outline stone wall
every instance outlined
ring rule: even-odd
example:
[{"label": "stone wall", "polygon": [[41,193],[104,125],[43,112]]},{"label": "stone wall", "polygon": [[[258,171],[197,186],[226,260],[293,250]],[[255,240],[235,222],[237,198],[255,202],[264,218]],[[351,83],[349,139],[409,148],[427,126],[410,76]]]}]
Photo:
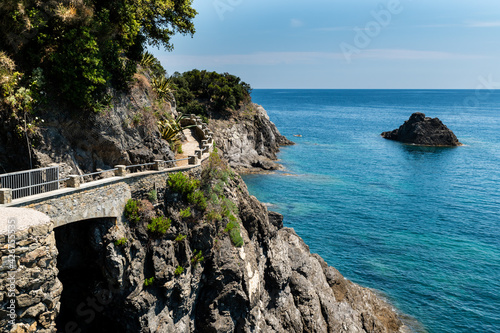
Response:
[{"label": "stone wall", "polygon": [[169,173],[189,170],[197,166],[191,166],[187,167],[181,167],[160,171],[153,171],[127,175],[126,177],[115,177],[103,179],[89,183],[83,184],[78,188],[67,188],[59,191],[55,191],[44,194],[41,198],[27,198],[22,201],[12,203],[7,206],[11,207],[19,207],[30,208],[48,215],[52,220],[55,227],[78,221],[86,220],[96,218],[110,217],[121,218],[126,203],[133,195],[144,194],[154,189],[165,188],[167,178]]},{"label": "stone wall", "polygon": [[[56,195],[45,199],[24,204],[20,204],[17,206],[33,209],[44,213],[51,217],[56,227],[69,223],[90,219],[104,217],[115,217],[119,218],[123,213],[123,209],[127,201],[131,196],[130,188],[126,182],[122,181],[119,181],[106,184],[95,184],[91,187],[72,189],[68,192]],[[100,183],[98,181],[93,183]]]},{"label": "stone wall", "polygon": [[0,278],[0,326],[3,332],[40,332],[44,333],[55,332],[55,319],[59,312],[62,286],[57,277],[56,261],[58,252],[56,247],[52,221],[46,215],[29,209],[15,208],[1,208],[0,213],[0,250],[1,255]]}]

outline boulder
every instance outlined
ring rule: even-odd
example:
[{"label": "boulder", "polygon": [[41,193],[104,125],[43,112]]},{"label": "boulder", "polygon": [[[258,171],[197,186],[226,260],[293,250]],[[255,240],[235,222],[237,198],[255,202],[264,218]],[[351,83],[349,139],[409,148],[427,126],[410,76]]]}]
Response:
[{"label": "boulder", "polygon": [[412,114],[408,120],[403,123],[399,128],[392,131],[384,132],[380,135],[384,138],[405,143],[428,146],[458,146],[462,145],[452,131],[437,118],[426,117],[423,113],[417,112]]}]

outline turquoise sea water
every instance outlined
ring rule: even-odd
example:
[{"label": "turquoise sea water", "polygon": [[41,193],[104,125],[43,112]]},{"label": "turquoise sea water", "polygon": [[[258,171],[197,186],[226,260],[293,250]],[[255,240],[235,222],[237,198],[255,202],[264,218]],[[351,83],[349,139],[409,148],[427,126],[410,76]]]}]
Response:
[{"label": "turquoise sea water", "polygon": [[[294,228],[312,249],[350,280],[380,291],[399,309],[416,320],[418,324],[409,319],[415,331],[440,332],[500,332],[500,92],[483,91],[477,96],[475,91],[458,90],[254,90],[252,97],[255,102],[264,106],[272,120],[283,134],[298,144],[283,148],[279,156],[287,171],[266,175],[244,176],[250,191],[274,210],[283,213],[285,226]],[[412,113],[417,111],[439,118],[453,131],[465,146],[454,148],[430,148],[405,145],[382,139],[379,133],[399,127]]]}]

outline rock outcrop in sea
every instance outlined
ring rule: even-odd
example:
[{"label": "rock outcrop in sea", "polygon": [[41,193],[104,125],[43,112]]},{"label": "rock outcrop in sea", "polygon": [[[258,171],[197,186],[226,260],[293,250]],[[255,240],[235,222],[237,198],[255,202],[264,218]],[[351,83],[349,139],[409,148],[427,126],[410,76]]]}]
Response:
[{"label": "rock outcrop in sea", "polygon": [[437,118],[426,117],[423,113],[417,112],[412,114],[408,120],[403,123],[399,128],[392,131],[384,132],[380,135],[384,138],[411,144],[430,146],[458,146],[462,145],[452,131]]}]

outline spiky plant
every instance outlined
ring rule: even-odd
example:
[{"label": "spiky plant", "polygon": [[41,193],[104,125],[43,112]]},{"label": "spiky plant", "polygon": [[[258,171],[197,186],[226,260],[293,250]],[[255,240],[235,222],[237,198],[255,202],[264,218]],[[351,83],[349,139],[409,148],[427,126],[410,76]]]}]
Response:
[{"label": "spiky plant", "polygon": [[176,119],[170,120],[167,119],[158,121],[158,126],[163,139],[170,142],[175,141],[179,139],[179,133],[186,129],[196,126],[195,125],[191,125],[183,127],[181,124],[181,120],[187,117],[181,113]]},{"label": "spiky plant", "polygon": [[154,62],[155,61],[155,57],[149,52],[144,52],[142,55],[142,57],[140,63],[139,63],[141,67],[145,68],[149,68]]},{"label": "spiky plant", "polygon": [[172,85],[169,78],[167,78],[164,76],[159,76],[157,77],[152,77],[151,81],[152,87],[156,94],[159,99],[162,99],[166,101],[172,101],[173,97],[173,90]]}]

